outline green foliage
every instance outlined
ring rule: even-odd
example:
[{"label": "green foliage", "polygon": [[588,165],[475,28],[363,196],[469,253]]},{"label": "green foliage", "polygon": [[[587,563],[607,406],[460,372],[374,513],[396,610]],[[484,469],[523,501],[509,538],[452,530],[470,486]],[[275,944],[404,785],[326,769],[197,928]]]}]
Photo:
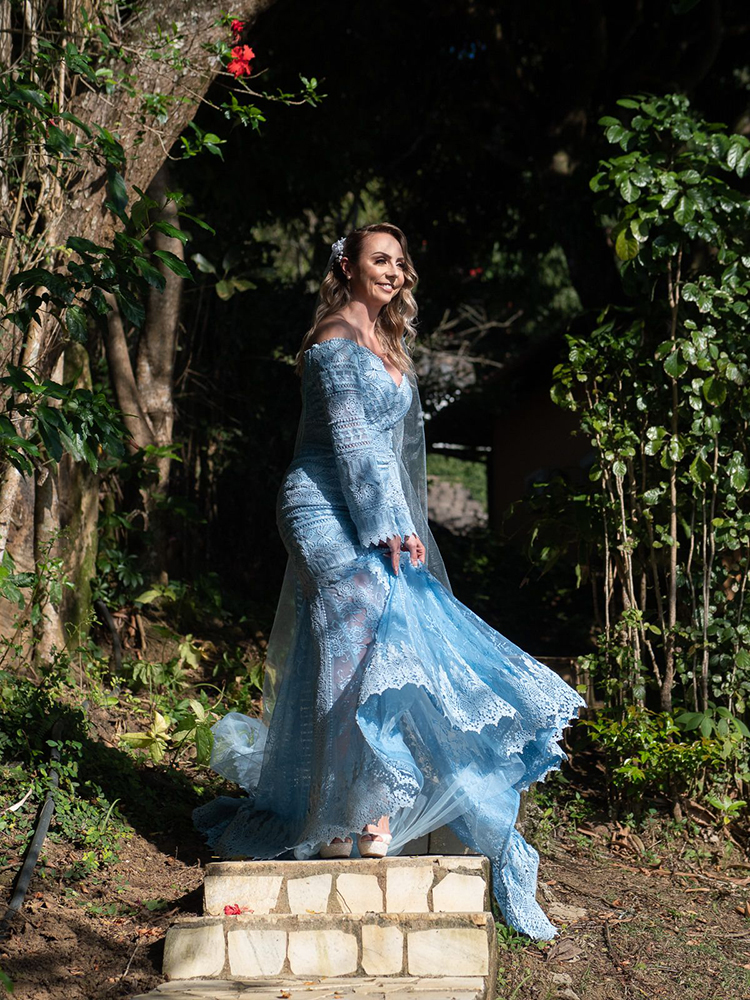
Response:
[{"label": "green foliage", "polygon": [[[31,801],[39,806],[52,787],[55,803],[55,811],[49,835],[53,839],[63,837],[68,843],[90,851],[90,863],[105,864],[116,858],[118,843],[127,832],[123,817],[117,807],[117,799],[109,800],[101,785],[81,774],[86,759],[88,740],[84,713],[80,710],[66,707],[60,701],[60,684],[64,682],[59,671],[51,670],[38,685],[7,672],[0,672],[0,787],[4,799],[21,798],[20,790],[31,789]],[[21,847],[32,832],[31,810],[20,809],[16,812],[6,811],[0,818],[0,835]],[[60,783],[55,790],[50,781],[50,770],[54,766]],[[59,761],[51,764],[51,754],[54,747],[59,753]],[[55,723],[61,727],[61,735],[53,735]]]},{"label": "green foliage", "polygon": [[[140,329],[145,319],[144,303],[152,289],[164,290],[167,270],[190,282],[194,277],[180,254],[152,247],[151,234],[160,233],[186,244],[193,226],[215,234],[204,220],[182,209],[183,194],[168,191],[162,205],[135,185],[129,190],[125,180],[129,160],[147,128],[165,144],[172,105],[187,98],[178,89],[172,94],[151,93],[133,71],[136,61],[159,62],[181,76],[190,72],[189,23],[156,27],[146,51],[133,52],[121,47],[95,9],[77,11],[69,34],[59,32],[54,13],[43,9],[34,26],[33,42],[14,54],[13,67],[0,67],[0,116],[4,140],[0,161],[6,195],[32,219],[28,234],[23,231],[27,216],[14,215],[0,287],[0,326],[15,325],[23,336],[51,316],[59,325],[56,350],[70,343],[87,344],[90,327],[101,327],[115,301],[126,324]],[[25,475],[48,459],[59,463],[64,451],[96,470],[102,453],[121,458],[127,432],[103,394],[46,381],[38,384],[27,370],[9,365],[9,375],[1,379],[21,397],[0,414],[0,459],[7,458]],[[45,228],[83,180],[93,186],[92,177],[102,177],[108,196],[103,206],[115,217],[116,233],[105,245],[75,233],[53,247]],[[128,117],[144,124],[128,138],[73,113],[76,92],[87,91],[93,107],[98,97],[110,103],[123,91],[136,102]],[[185,158],[205,152],[220,155],[225,139],[189,121],[189,135],[180,137]],[[244,79],[235,83],[241,92],[284,103],[319,104],[324,96],[317,91],[317,79],[301,77],[302,93],[254,94]],[[240,102],[234,92],[219,107],[228,119],[257,129],[265,118],[254,103]],[[159,218],[166,204],[174,203],[185,225],[182,229]],[[228,42],[198,42],[226,62],[232,56]],[[253,287],[244,278],[234,277],[219,283],[231,293]],[[223,12],[214,23],[229,30],[233,18]],[[6,280],[11,259],[15,269]]]},{"label": "green foliage", "polygon": [[[750,748],[745,738],[746,729],[741,721],[724,715],[723,719],[731,724],[724,733],[703,733],[698,740],[692,733],[695,713],[664,713],[630,705],[622,712],[614,709],[600,711],[596,719],[581,719],[578,725],[586,727],[604,753],[612,794],[622,803],[636,803],[639,810],[645,795],[662,795],[668,800],[702,794],[713,804],[724,802],[716,795],[717,790],[726,789],[735,774],[742,780],[750,781]],[[736,806],[724,805],[723,812],[734,817],[746,803],[732,799]]]},{"label": "green foliage", "polygon": [[[21,473],[31,473],[32,465],[26,455],[42,460],[45,456],[58,463],[65,451],[76,461],[86,461],[93,471],[97,472],[101,453],[120,458],[125,452],[123,441],[127,431],[120,415],[109,403],[104,393],[74,387],[73,383],[61,384],[48,379],[39,385],[26,368],[10,364],[6,367],[10,374],[0,377],[0,382],[10,386],[13,392],[0,419],[0,450]],[[12,421],[14,416],[30,419],[25,437],[18,436]]]},{"label": "green foliage", "polygon": [[232,247],[224,256],[221,263],[221,274],[217,266],[200,253],[193,254],[191,258],[200,272],[214,275],[217,279],[214,288],[218,297],[225,301],[232,298],[235,294],[257,289],[257,284],[246,277],[231,274],[232,269],[240,262],[240,256],[236,248]]},{"label": "green foliage", "polygon": [[[750,200],[739,183],[750,165],[750,140],[697,117],[683,95],[656,97],[641,94],[618,101],[624,114],[600,119],[610,142],[623,151],[603,161],[590,186],[600,196],[595,208],[610,236],[629,304],[604,308],[590,334],[568,337],[568,359],[555,369],[552,397],[560,406],[576,412],[594,454],[587,481],[573,484],[558,480],[535,505],[547,506],[531,550],[539,562],[549,564],[574,552],[579,584],[594,579],[603,593],[598,600],[599,650],[589,659],[611,702],[641,704],[654,686],[663,709],[670,709],[673,695],[696,711],[707,711],[712,700],[743,715],[750,689],[750,612],[745,598],[750,554],[750,465],[746,431],[750,408],[747,327],[750,292]],[[684,756],[681,781],[692,775],[690,752],[670,751]]]},{"label": "green foliage", "polygon": [[171,760],[172,764],[183,751],[191,747],[195,750],[195,761],[201,765],[209,765],[213,743],[213,734],[210,727],[219,719],[216,710],[218,704],[209,709],[199,700],[191,698],[176,707],[176,719],[155,710],[152,725],[144,732],[128,732],[121,735],[121,741],[134,749],[147,753],[154,763],[160,763],[164,758],[171,743],[173,750]]}]

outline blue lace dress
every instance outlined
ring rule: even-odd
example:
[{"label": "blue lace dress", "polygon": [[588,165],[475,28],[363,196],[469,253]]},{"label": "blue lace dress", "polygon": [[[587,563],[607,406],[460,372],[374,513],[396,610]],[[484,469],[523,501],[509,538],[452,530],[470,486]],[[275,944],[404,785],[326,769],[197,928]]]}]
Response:
[{"label": "blue lace dress", "polygon": [[222,797],[194,811],[194,820],[218,855],[229,858],[311,857],[335,837],[355,837],[365,825],[389,815],[393,840],[389,853],[398,853],[412,839],[447,824],[466,845],[492,859],[494,895],[508,924],[535,939],[551,939],[558,932],[535,900],[539,856],[515,828],[520,792],[559,766],[565,755],[558,742],[566,725],[586,702],[554,672],[518,648],[467,608],[421,563],[413,567],[409,553],[401,553],[399,574],[393,572],[389,554],[378,543],[396,534],[404,537],[415,531],[413,509],[405,495],[393,440],[416,391],[405,375],[398,385],[374,352],[344,337],[314,344],[305,354],[302,421],[295,456],[285,475],[278,495],[277,518],[294,579],[294,613],[288,620],[284,662],[264,721],[229,712],[214,728],[213,768],[248,792],[245,798]]}]

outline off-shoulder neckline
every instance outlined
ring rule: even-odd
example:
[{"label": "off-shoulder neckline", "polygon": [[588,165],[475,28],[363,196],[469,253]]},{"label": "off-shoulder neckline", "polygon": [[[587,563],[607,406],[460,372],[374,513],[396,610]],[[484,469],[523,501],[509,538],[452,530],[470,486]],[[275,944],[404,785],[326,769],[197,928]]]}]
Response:
[{"label": "off-shoulder neckline", "polygon": [[402,388],[406,375],[402,373],[401,381],[398,384],[386,367],[381,357],[371,349],[351,338],[345,337],[329,337],[324,340],[316,342],[306,349],[305,354],[315,348],[320,347],[327,343],[340,342],[344,341],[362,349],[379,361],[385,374],[389,377],[394,386],[398,389]]}]

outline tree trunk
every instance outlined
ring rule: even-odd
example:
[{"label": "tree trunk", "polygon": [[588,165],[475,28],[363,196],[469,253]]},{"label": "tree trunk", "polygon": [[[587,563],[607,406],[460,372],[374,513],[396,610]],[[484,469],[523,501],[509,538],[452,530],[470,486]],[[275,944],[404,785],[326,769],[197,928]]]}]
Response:
[{"label": "tree trunk", "polygon": [[[230,35],[228,26],[220,24],[216,4],[207,0],[151,0],[126,23],[118,39],[131,61],[110,66],[117,78],[124,73],[139,81],[132,94],[122,87],[114,98],[82,88],[65,103],[66,110],[91,125],[98,125],[118,136],[128,158],[123,177],[129,188],[147,189],[167,158],[169,150],[195,114],[199,103],[220,68],[219,59],[206,48]],[[66,574],[77,581],[93,568],[91,497],[97,487],[83,471],[67,467],[60,473],[56,470],[39,483],[39,498],[28,498],[23,510],[15,510],[18,501],[29,492],[21,489],[21,476],[7,463],[0,476],[0,558],[6,547],[12,523],[33,523],[46,533],[66,520],[72,529],[84,531],[84,538],[68,547]],[[103,205],[108,196],[105,170],[91,160],[59,199],[59,211],[46,214],[45,246],[60,247],[71,234],[103,244],[111,243],[118,222]],[[40,309],[41,324],[32,324],[20,354],[21,363],[33,366],[39,381],[50,376],[66,346],[56,318]],[[165,306],[153,311],[161,314],[168,342],[156,360],[147,351],[139,362],[150,381],[149,405],[153,404],[157,436],[172,435],[171,391],[165,400],[163,362],[174,343],[177,315],[171,316],[171,328]],[[159,94],[170,104],[169,120],[163,124],[142,115],[142,94]],[[45,612],[56,620],[47,621],[40,636],[40,655],[63,635],[62,623],[49,605]],[[154,59],[153,53],[166,50],[175,33],[181,36],[180,56],[191,63],[186,69],[176,69],[168,59]],[[274,0],[243,0],[236,15],[250,26]],[[63,605],[63,612],[81,622],[87,600],[84,592],[74,607]],[[67,262],[67,256],[53,251],[45,265],[53,271]],[[169,276],[165,295],[173,305],[180,298]],[[168,461],[161,462],[158,479],[165,487],[168,475]],[[35,556],[43,542],[41,538],[34,542]],[[86,504],[75,512],[76,497]],[[64,495],[61,506],[58,490],[62,484]],[[173,253],[175,240],[168,241]]]},{"label": "tree trunk", "polygon": [[[146,320],[138,338],[134,371],[123,319],[113,295],[106,294],[110,308],[105,345],[110,376],[131,437],[131,451],[148,446],[163,447],[171,445],[174,420],[173,384],[183,280],[160,261],[158,266],[166,281],[164,292],[151,288],[146,307]],[[159,583],[168,583],[168,553],[169,523],[160,500],[168,494],[170,459],[167,454],[156,457],[156,482],[143,488],[143,499],[148,528],[153,532],[154,541],[150,551],[152,576]],[[150,197],[163,204],[168,188],[168,172],[166,163],[161,166],[148,190]],[[153,231],[154,249],[168,250],[184,260],[183,245],[179,239]],[[160,214],[161,219],[179,229],[179,219],[175,203],[169,202]]]}]

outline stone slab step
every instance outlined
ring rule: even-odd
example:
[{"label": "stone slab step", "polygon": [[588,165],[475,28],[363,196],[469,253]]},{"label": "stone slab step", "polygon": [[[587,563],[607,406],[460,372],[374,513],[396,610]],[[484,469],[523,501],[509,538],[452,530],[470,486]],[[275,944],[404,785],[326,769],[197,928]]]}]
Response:
[{"label": "stone slab step", "polygon": [[497,956],[495,926],[491,912],[464,914],[440,913],[290,914],[219,917],[183,917],[169,928],[165,942],[163,972],[169,980],[213,979],[234,980],[258,980],[282,977],[309,981],[325,977],[481,977],[491,984],[495,981]]},{"label": "stone slab step", "polygon": [[204,914],[222,916],[228,904],[255,914],[353,913],[375,912],[398,913],[423,913],[432,912],[473,913],[489,910],[490,869],[488,860],[480,856],[431,856],[375,858],[296,861],[257,861],[215,862],[207,865],[204,883]]},{"label": "stone slab step", "polygon": [[278,978],[261,982],[249,980],[196,980],[164,983],[149,993],[137,996],[132,1000],[278,1000],[283,995],[295,1000],[337,1000],[349,998],[353,1000],[486,1000],[485,979],[476,977],[433,977],[429,978],[409,977],[363,977],[356,979],[333,978],[305,983],[295,980]]}]

